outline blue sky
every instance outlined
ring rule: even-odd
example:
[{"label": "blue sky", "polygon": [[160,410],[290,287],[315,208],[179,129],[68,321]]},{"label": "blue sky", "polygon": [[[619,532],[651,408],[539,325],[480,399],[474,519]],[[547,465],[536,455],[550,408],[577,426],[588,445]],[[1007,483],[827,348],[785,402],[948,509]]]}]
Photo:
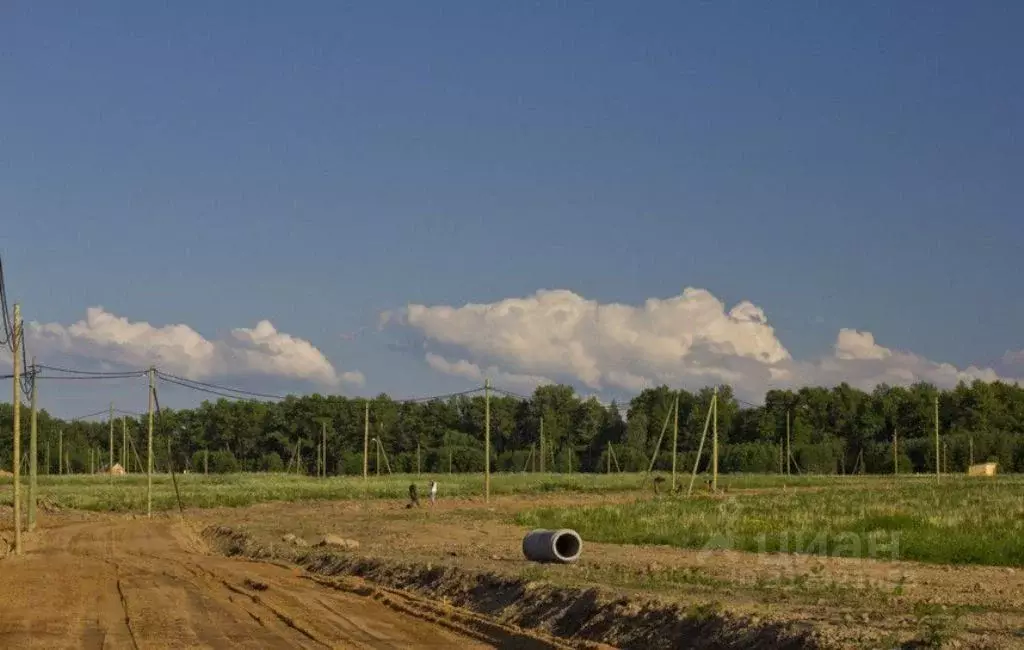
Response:
[{"label": "blue sky", "polygon": [[[413,304],[458,306],[528,296],[540,289],[567,289],[601,304],[673,297],[689,286],[705,289],[729,306],[747,299],[762,309],[792,358],[811,359],[830,354],[841,327],[871,331],[879,345],[956,365],[1002,368],[1003,354],[1023,347],[1024,301],[1020,300],[1024,150],[1024,49],[1018,37],[1024,6],[1012,2],[700,3],[267,2],[173,3],[9,3],[0,12],[0,240],[11,295],[23,303],[27,320],[70,325],[92,307],[157,326],[182,322],[211,340],[263,320],[316,346],[339,370],[359,369],[367,383],[344,392],[414,395],[464,388],[471,380],[431,369],[419,348],[396,350],[394,343],[424,334],[374,329],[380,311]],[[96,401],[145,399],[144,389],[75,387],[47,397],[53,410],[70,412]],[[445,357],[536,375],[530,363],[477,349]],[[305,390],[278,377],[229,377],[250,387]],[[370,327],[352,341],[340,335]]]}]

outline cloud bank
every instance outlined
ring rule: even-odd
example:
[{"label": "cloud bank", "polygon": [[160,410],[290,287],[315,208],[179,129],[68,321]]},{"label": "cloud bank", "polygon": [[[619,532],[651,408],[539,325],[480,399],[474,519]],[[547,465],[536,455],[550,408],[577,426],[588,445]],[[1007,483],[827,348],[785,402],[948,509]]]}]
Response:
[{"label": "cloud bank", "polygon": [[992,368],[959,368],[879,345],[870,332],[840,329],[831,355],[808,361],[794,360],[769,323],[763,309],[746,300],[730,308],[705,289],[686,288],[681,295],[665,299],[647,299],[642,305],[602,304],[567,290],[540,290],[530,296],[462,306],[412,304],[400,312],[386,314],[383,321],[392,326],[397,323],[415,329],[433,345],[457,350],[457,362],[430,352],[426,362],[435,370],[476,380],[486,374],[499,383],[498,372],[511,377],[527,377],[538,384],[552,379],[573,381],[593,390],[620,389],[632,391],[663,383],[690,388],[721,382],[731,383],[740,395],[759,400],[767,389],[816,385],[834,385],[844,381],[868,391],[880,382],[903,385],[923,381],[949,388],[961,380],[993,381],[1000,378]]},{"label": "cloud bank", "polygon": [[92,307],[87,310],[85,319],[67,326],[57,323],[26,323],[26,332],[29,348],[43,361],[58,353],[119,366],[142,368],[154,365],[167,372],[199,380],[230,375],[259,375],[311,381],[333,387],[342,382],[361,386],[365,378],[357,371],[347,371],[339,374],[325,355],[308,341],[279,331],[267,320],[260,321],[254,328],[234,328],[223,339],[209,340],[190,327],[182,324],[158,326],[145,322],[134,322],[106,311],[101,307]]}]

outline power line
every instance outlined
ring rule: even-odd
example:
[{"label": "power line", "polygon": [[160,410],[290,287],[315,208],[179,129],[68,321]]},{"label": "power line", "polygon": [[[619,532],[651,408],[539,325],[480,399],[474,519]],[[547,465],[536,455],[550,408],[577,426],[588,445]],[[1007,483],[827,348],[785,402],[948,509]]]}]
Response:
[{"label": "power line", "polygon": [[412,403],[422,403],[440,400],[445,400],[457,397],[469,395],[484,390],[483,386],[469,390],[439,395],[418,397],[398,399],[391,399],[392,402],[401,404]]},{"label": "power line", "polygon": [[43,364],[37,364],[36,367],[42,369],[69,374],[95,377],[118,376],[128,375],[140,377],[145,375],[146,371],[142,370],[110,371],[91,371],[68,368]]},{"label": "power line", "polygon": [[[252,397],[246,397],[242,395],[229,393],[225,391],[193,384],[186,381],[180,381],[169,376],[158,373],[157,376],[163,381],[197,391],[222,397],[229,399],[235,399],[245,401],[260,401]],[[278,396],[269,396],[268,394],[267,399],[276,399],[280,400],[285,398]]]},{"label": "power line", "polygon": [[56,380],[108,380],[131,379],[135,379],[141,376],[137,374],[125,374],[121,375],[91,376],[72,376],[50,375],[38,375],[37,379]]},{"label": "power line", "polygon": [[221,391],[256,397],[281,400],[285,399],[285,396],[257,392],[234,388],[186,378],[170,374],[157,370],[156,375],[163,379],[182,385],[188,384],[200,391],[200,387],[216,391]]},{"label": "power line", "polygon": [[100,415],[104,415],[109,413],[109,409],[104,409],[99,411],[71,418],[67,421],[72,422],[92,417],[95,417]]}]

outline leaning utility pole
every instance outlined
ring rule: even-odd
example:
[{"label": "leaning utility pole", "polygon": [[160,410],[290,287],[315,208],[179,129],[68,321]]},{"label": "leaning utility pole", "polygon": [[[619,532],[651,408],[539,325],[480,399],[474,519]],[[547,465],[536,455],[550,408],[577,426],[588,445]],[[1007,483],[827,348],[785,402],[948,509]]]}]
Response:
[{"label": "leaning utility pole", "polygon": [[153,454],[153,417],[155,385],[155,373],[153,368],[149,368],[149,379],[148,416],[148,447],[147,470],[147,517],[152,517],[152,477],[154,461]]},{"label": "leaning utility pole", "polygon": [[21,339],[20,304],[15,303],[13,307],[13,331],[11,335],[13,342],[12,348],[13,356],[12,364],[13,385],[13,509],[15,544],[15,555],[22,555],[21,518],[21,500],[20,489],[21,485],[20,420],[20,350],[22,343]]},{"label": "leaning utility pole", "polygon": [[490,382],[489,378],[485,380],[484,390],[485,388],[485,502],[489,502],[490,494]]},{"label": "leaning utility pole", "polygon": [[365,403],[364,422],[364,442],[363,465],[363,474],[364,480],[368,479],[368,460],[369,438],[369,402],[368,399]]},{"label": "leaning utility pole", "polygon": [[122,416],[122,436],[121,465],[127,475],[129,472],[129,464],[128,460],[126,420],[124,416]]},{"label": "leaning utility pole", "polygon": [[[676,392],[674,411],[673,438],[672,449],[672,465],[671,463],[672,473],[671,490],[674,494],[676,490],[678,443],[679,404],[679,393]],[[608,473],[610,473],[610,457],[609,462]]]},{"label": "leaning utility pole", "polygon": [[719,451],[718,436],[718,387],[716,386],[714,390],[713,401],[714,416],[713,429],[713,468],[712,491],[717,492],[718,470]]},{"label": "leaning utility pole", "polygon": [[109,423],[109,458],[108,471],[112,478],[113,474],[112,470],[114,463],[114,417],[114,403],[110,402]]},{"label": "leaning utility pole", "polygon": [[30,532],[35,530],[38,487],[38,460],[37,437],[37,384],[36,380],[37,370],[35,357],[33,357],[31,374],[32,378],[31,405],[30,430],[30,463],[29,468],[30,476],[28,510],[28,528]]}]

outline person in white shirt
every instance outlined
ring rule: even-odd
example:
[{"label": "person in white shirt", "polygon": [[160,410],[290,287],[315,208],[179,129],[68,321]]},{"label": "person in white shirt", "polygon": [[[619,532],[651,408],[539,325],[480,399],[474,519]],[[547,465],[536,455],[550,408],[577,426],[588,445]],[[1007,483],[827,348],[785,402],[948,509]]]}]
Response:
[{"label": "person in white shirt", "polygon": [[437,490],[437,481],[431,481],[429,491],[429,496],[431,505],[435,504],[436,500]]}]

